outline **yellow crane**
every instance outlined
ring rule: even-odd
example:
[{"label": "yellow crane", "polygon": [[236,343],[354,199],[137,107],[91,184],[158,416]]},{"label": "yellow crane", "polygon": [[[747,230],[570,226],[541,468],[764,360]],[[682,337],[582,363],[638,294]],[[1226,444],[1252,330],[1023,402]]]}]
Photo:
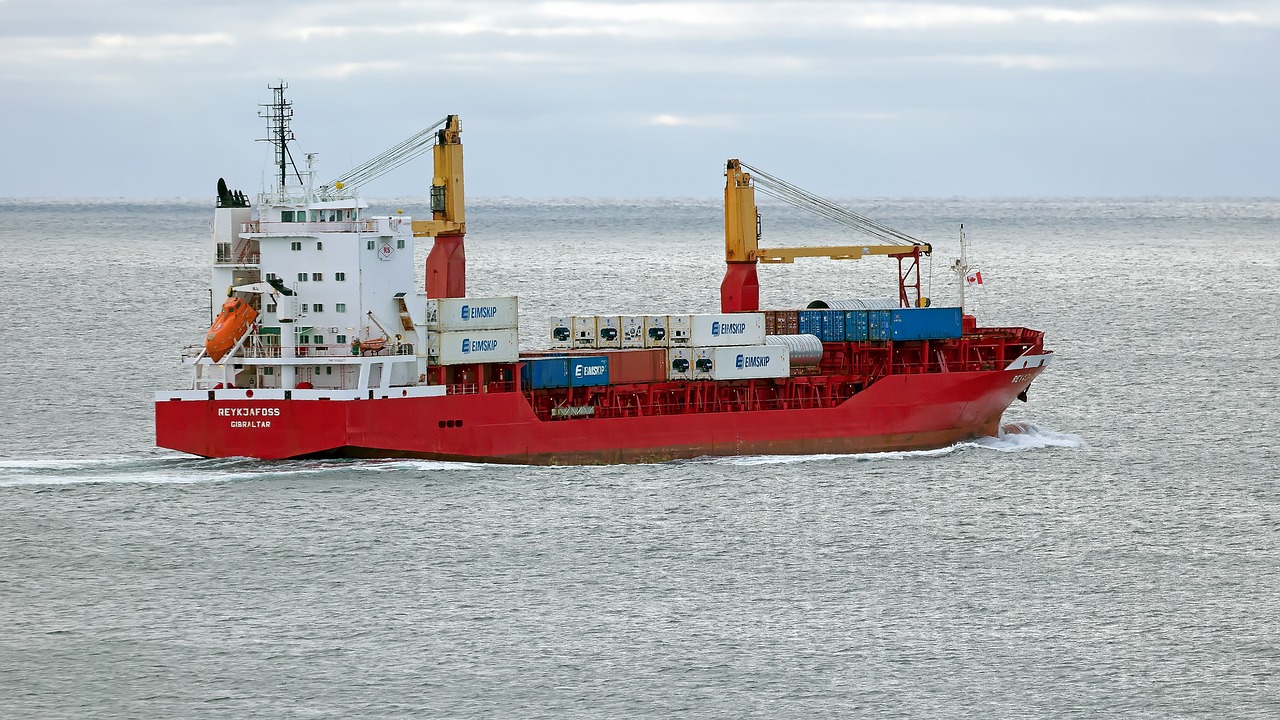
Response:
[{"label": "yellow crane", "polygon": [[465,297],[465,202],[463,172],[463,148],[460,137],[461,125],[458,115],[448,115],[443,128],[438,131],[434,151],[434,175],[430,192],[431,220],[416,220],[412,222],[414,237],[431,237],[435,239],[426,263],[426,294],[431,298]]},{"label": "yellow crane", "polygon": [[[932,249],[930,245],[784,181],[736,159],[727,161],[724,208],[725,212],[726,274],[721,286],[722,312],[745,312],[759,310],[759,290],[756,268],[757,263],[790,263],[800,257],[826,257],[838,260],[854,260],[873,255],[895,257],[899,262],[899,301],[902,306],[924,305],[927,301],[922,297],[919,267],[920,256],[930,254]],[[861,245],[781,248],[759,248],[761,236],[759,212],[755,202],[756,188],[768,195],[872,237],[876,242]],[[910,297],[909,290],[914,290],[914,298]]]}]

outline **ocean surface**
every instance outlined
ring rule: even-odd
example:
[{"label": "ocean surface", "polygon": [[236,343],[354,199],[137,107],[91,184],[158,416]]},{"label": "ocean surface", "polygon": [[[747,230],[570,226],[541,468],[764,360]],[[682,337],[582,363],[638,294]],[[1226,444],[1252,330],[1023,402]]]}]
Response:
[{"label": "ocean surface", "polygon": [[[1043,328],[1058,359],[1005,418],[1015,431],[930,452],[695,460],[639,466],[533,468],[421,462],[203,460],[153,448],[152,391],[186,385],[177,352],[200,339],[209,322],[210,201],[0,201],[0,301],[6,326],[0,353],[0,718],[829,717],[972,718],[1276,718],[1280,707],[1280,200],[847,200],[850,206],[935,245],[924,278],[935,303],[955,303],[957,283],[949,271],[963,222],[987,287],[968,297],[982,324]],[[724,266],[719,200],[473,201],[468,216],[469,291],[521,295],[523,345],[541,347],[549,317],[578,312],[715,311]],[[761,267],[763,307],[793,307],[814,299],[892,295],[895,264],[874,259]],[[781,207],[763,205],[766,244],[858,243],[839,229]],[[375,202],[379,210],[424,215],[421,201]]]}]

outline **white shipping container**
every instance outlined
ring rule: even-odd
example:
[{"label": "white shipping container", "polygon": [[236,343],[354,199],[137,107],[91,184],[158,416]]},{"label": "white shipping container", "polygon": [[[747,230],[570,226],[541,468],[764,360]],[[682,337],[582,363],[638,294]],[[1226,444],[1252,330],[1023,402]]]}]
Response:
[{"label": "white shipping container", "polygon": [[790,373],[789,349],[784,346],[764,345],[753,346],[728,346],[700,349],[705,351],[711,363],[709,374],[711,380],[738,380],[788,377]]},{"label": "white shipping container", "polygon": [[644,316],[636,315],[620,316],[620,348],[645,348]]},{"label": "white shipping container", "polygon": [[446,365],[503,362],[517,362],[519,353],[517,333],[517,329],[497,329],[489,330],[455,331],[431,333],[428,344],[428,353],[435,364]]},{"label": "white shipping container", "polygon": [[669,347],[669,340],[668,317],[664,315],[646,315],[643,319],[644,348]]},{"label": "white shipping container", "polygon": [[597,347],[602,348],[620,348],[621,344],[619,316],[597,316]]},{"label": "white shipping container", "polygon": [[688,346],[692,344],[691,339],[690,326],[691,324],[689,315],[668,315],[668,338],[670,346]]},{"label": "white shipping container", "polygon": [[692,378],[693,364],[693,353],[691,348],[672,348],[667,351],[667,364],[668,380],[688,380]]},{"label": "white shipping container", "polygon": [[597,316],[576,316],[572,317],[573,337],[573,348],[592,348],[597,347]]},{"label": "white shipping container", "polygon": [[697,347],[755,345],[764,345],[766,335],[763,313],[735,313],[731,314],[701,314],[691,316],[691,330],[690,343]]},{"label": "white shipping container", "polygon": [[429,329],[445,331],[518,328],[518,297],[513,297],[461,298],[435,298],[427,300],[426,311],[426,323]]},{"label": "white shipping container", "polygon": [[551,342],[550,347],[554,349],[568,349],[573,347],[572,317],[567,316],[552,317],[550,335]]},{"label": "white shipping container", "polygon": [[713,351],[716,349],[712,347],[705,347],[701,348],[692,348],[691,351],[693,355],[693,364],[692,379],[697,380],[710,380],[715,379],[713,372],[714,360]]}]

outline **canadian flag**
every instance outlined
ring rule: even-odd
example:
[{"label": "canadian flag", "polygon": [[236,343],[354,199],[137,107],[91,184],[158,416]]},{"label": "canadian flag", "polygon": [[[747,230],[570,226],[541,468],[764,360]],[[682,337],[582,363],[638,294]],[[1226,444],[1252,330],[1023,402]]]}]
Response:
[{"label": "canadian flag", "polygon": [[975,270],[968,273],[966,277],[966,282],[968,286],[975,287],[973,286],[979,287],[983,286],[983,279],[980,271]]}]

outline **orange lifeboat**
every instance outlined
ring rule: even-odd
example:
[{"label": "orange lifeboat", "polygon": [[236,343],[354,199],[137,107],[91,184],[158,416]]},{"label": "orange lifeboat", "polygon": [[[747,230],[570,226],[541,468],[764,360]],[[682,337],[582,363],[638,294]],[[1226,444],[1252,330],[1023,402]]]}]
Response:
[{"label": "orange lifeboat", "polygon": [[221,312],[211,327],[206,337],[205,350],[208,356],[215,362],[219,362],[244,334],[256,319],[257,313],[249,304],[238,298],[230,298],[223,304]]}]

